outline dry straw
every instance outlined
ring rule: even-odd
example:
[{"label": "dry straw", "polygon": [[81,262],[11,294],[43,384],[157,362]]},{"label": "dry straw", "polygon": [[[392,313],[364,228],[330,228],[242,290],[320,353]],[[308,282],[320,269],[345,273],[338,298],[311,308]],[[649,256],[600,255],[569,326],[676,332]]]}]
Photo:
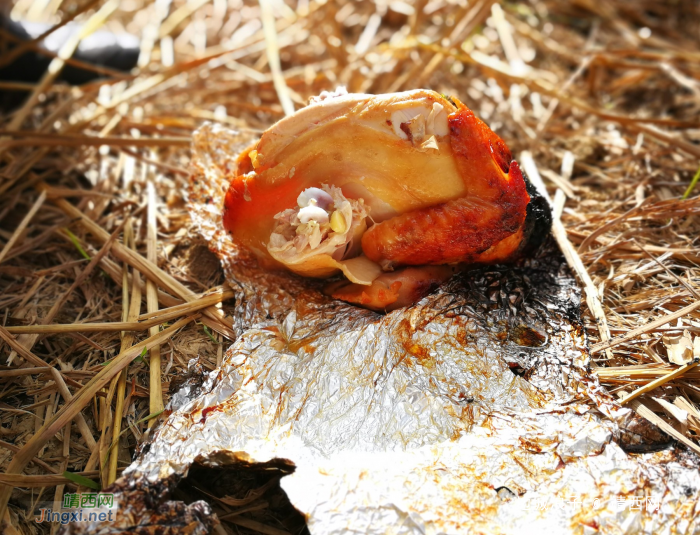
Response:
[{"label": "dry straw", "polygon": [[[558,207],[554,234],[584,291],[583,313],[595,371],[603,384],[640,415],[695,452],[700,436],[700,373],[694,361],[677,366],[667,356],[679,335],[700,336],[699,268],[700,198],[695,188],[700,165],[700,5],[692,0],[673,2],[609,2],[536,0],[525,3],[410,1],[389,2],[234,0],[95,2],[51,1],[43,14],[27,0],[17,0],[13,17],[43,17],[57,28],[73,19],[84,23],[82,36],[101,28],[130,31],[142,38],[138,69],[128,74],[87,66],[108,77],[74,88],[56,82],[63,67],[84,65],[72,58],[78,35],[51,57],[51,68],[37,84],[2,82],[0,88],[26,92],[26,103],[0,117],[0,372],[3,438],[0,442],[0,522],[15,518],[6,532],[35,533],[26,488],[56,500],[74,484],[62,475],[65,469],[111,483],[159,419],[154,418],[195,358],[205,371],[220,365],[227,342],[235,336],[229,315],[233,292],[225,286],[218,262],[193,232],[185,207],[191,132],[206,120],[257,133],[319,93],[344,84],[350,91],[377,93],[423,87],[458,96],[503,137],[531,174],[539,176]],[[212,501],[222,521],[219,533],[282,533],[295,531],[262,488],[248,503]],[[0,66],[38,45],[30,40],[1,57]]]}]

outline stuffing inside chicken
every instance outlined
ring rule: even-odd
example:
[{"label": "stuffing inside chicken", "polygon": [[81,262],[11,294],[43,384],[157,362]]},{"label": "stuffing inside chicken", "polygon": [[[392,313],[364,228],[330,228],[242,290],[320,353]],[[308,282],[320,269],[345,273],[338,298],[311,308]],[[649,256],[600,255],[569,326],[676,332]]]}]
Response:
[{"label": "stuffing inside chicken", "polygon": [[377,265],[361,257],[361,239],[367,228],[367,212],[362,199],[347,199],[340,188],[323,184],[321,188],[309,188],[302,191],[297,198],[297,207],[284,210],[274,216],[277,223],[270,236],[267,249],[271,256],[292,271],[304,276],[319,277],[328,276],[340,269],[348,279],[357,284],[369,284],[381,273]]}]

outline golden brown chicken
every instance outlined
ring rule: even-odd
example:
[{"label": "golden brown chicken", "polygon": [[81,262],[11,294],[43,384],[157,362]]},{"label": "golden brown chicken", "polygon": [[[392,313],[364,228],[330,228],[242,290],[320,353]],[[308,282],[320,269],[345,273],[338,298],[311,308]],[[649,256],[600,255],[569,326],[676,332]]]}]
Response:
[{"label": "golden brown chicken", "polygon": [[225,200],[224,225],[238,243],[254,252],[263,268],[286,268],[300,275],[323,278],[342,272],[347,279],[330,285],[326,291],[337,298],[376,310],[391,310],[414,302],[452,275],[457,264],[499,263],[515,260],[535,238],[545,234],[548,223],[544,202],[534,208],[535,190],[528,186],[505,143],[462,103],[425,89],[377,96],[354,94],[322,95],[305,108],[271,126],[256,144],[241,154]]}]

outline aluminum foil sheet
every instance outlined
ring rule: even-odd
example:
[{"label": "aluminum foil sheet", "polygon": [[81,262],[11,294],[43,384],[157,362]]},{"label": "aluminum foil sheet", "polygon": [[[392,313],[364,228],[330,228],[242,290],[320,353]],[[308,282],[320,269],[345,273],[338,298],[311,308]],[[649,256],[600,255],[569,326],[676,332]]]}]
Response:
[{"label": "aluminum foil sheet", "polygon": [[295,507],[305,515],[311,534],[371,533],[420,534],[457,533],[620,533],[698,533],[700,485],[696,458],[675,449],[631,456],[621,446],[646,438],[632,432],[633,413],[616,405],[591,373],[586,338],[579,317],[581,291],[552,243],[534,257],[514,266],[482,268],[460,274],[414,306],[382,315],[327,298],[320,291],[321,283],[287,274],[261,272],[246,253],[237,249],[219,222],[223,197],[237,154],[251,138],[216,125],[205,125],[194,137],[194,171],[189,201],[194,222],[222,262],[229,282],[238,292],[235,328],[239,336],[227,351],[222,366],[210,374],[199,388],[187,387],[172,399],[169,416],[114,487],[122,512],[114,523],[70,525],[66,533],[207,533],[217,522],[206,504],[177,502],[168,493],[195,463],[209,467],[242,466],[277,463],[291,468],[280,484]]}]

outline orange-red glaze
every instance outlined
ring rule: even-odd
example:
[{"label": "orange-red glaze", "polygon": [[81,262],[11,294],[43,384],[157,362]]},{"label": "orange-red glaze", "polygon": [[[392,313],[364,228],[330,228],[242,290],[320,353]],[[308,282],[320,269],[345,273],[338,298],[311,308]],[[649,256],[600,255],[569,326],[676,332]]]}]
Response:
[{"label": "orange-red glaze", "polygon": [[[362,238],[363,251],[368,258],[385,266],[420,265],[477,261],[479,255],[518,231],[524,224],[529,197],[522,174],[503,141],[468,109],[464,107],[449,117],[451,146],[462,176],[479,177],[466,183],[467,196],[438,205],[402,214],[371,227]],[[503,251],[490,251],[489,262],[506,261],[513,248],[504,246]],[[507,253],[499,258],[497,252]]]},{"label": "orange-red glaze", "polygon": [[484,252],[480,254],[473,256],[471,262],[478,264],[490,264],[502,262],[511,259],[516,259],[521,247],[524,237],[523,228],[520,228],[517,232],[500,241]]},{"label": "orange-red glaze", "polygon": [[414,303],[429,293],[449,278],[454,273],[454,269],[447,266],[427,266],[419,268],[409,267],[393,272],[383,274],[369,286],[365,286],[345,281],[341,281],[330,285],[325,289],[325,293],[335,298],[380,312],[391,311]]}]

